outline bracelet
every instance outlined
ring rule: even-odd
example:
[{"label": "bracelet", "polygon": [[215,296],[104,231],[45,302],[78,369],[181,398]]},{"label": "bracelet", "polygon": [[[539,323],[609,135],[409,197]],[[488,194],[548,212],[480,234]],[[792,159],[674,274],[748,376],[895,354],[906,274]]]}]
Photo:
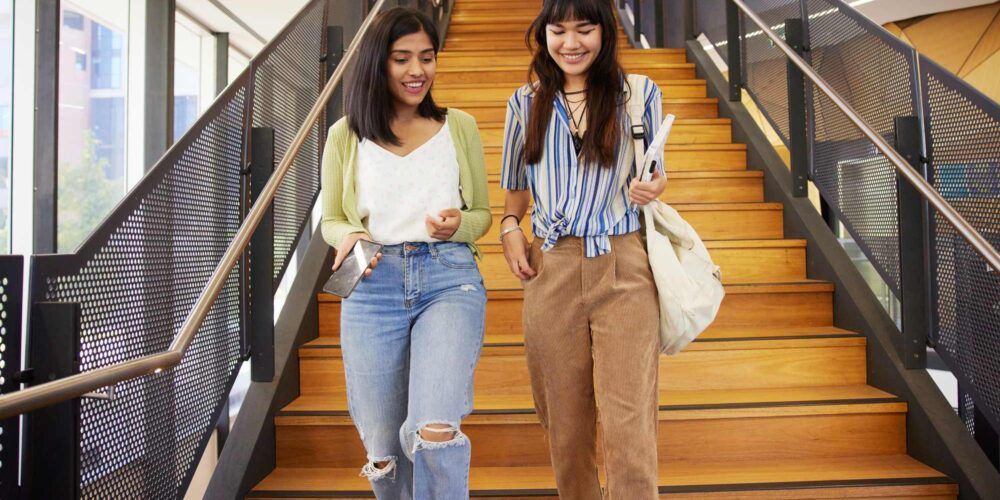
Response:
[{"label": "bracelet", "polygon": [[510,233],[518,231],[522,231],[521,227],[519,226],[515,226],[504,230],[500,232],[499,239],[501,243],[502,243],[505,236]]},{"label": "bracelet", "polygon": [[504,221],[508,218],[513,217],[516,221],[519,226],[521,222],[521,219],[515,215],[511,214],[508,214],[501,218],[500,224],[502,225]]}]

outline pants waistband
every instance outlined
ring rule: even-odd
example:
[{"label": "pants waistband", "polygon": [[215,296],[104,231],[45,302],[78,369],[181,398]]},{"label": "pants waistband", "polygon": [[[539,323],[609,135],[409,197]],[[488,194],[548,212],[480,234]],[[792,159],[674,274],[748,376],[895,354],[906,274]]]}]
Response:
[{"label": "pants waistband", "polygon": [[465,243],[445,241],[443,242],[406,242],[399,244],[383,246],[382,252],[384,256],[395,256],[399,257],[408,256],[413,256],[425,254],[436,256],[438,252],[450,248],[462,246],[467,247]]}]

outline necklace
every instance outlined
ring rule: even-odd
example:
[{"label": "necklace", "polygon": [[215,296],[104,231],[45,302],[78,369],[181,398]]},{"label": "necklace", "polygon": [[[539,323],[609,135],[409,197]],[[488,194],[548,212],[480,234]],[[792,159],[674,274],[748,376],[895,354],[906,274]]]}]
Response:
[{"label": "necklace", "polygon": [[586,93],[588,89],[585,89],[581,90],[572,92],[568,92],[564,91],[563,94],[566,95],[577,95],[581,94]]},{"label": "necklace", "polygon": [[[569,100],[565,97],[564,93],[564,98],[573,128],[571,136],[575,151],[578,155],[581,153],[583,145],[583,140],[580,134],[580,125],[582,122],[583,117],[586,113],[588,104],[586,99],[576,102],[580,104],[575,108],[571,107]],[[582,111],[580,120],[578,121],[576,116],[581,107],[583,111]]]}]

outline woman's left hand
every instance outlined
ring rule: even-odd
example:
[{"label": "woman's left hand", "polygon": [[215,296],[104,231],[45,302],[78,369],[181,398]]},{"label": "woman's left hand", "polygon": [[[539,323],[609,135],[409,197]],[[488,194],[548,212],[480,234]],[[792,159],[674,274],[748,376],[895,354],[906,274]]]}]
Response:
[{"label": "woman's left hand", "polygon": [[636,178],[632,180],[629,190],[629,198],[632,203],[640,206],[644,206],[660,197],[667,185],[667,180],[657,169],[649,181],[643,182]]},{"label": "woman's left hand", "polygon": [[452,237],[460,226],[462,214],[460,210],[456,208],[446,209],[441,211],[436,218],[428,216],[425,220],[425,224],[429,235],[435,239],[445,241]]}]

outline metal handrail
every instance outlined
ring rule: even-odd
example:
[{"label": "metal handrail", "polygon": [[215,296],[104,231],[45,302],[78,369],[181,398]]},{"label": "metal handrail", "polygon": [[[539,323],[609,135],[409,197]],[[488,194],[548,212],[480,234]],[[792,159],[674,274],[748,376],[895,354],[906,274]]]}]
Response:
[{"label": "metal handrail", "polygon": [[902,177],[914,187],[921,196],[929,202],[988,263],[992,272],[1000,274],[1000,253],[959,213],[941,196],[939,192],[914,170],[904,158],[891,146],[869,125],[856,112],[816,71],[777,35],[773,32],[767,24],[741,0],[731,0],[739,9],[759,27],[786,56],[794,64],[838,107],[844,112],[847,117],[886,157]]},{"label": "metal handrail", "polygon": [[287,152],[253,205],[168,350],[49,382],[8,394],[0,396],[0,420],[29,411],[78,397],[101,388],[145,375],[156,373],[179,364],[235,266],[241,257],[253,234],[273,202],[275,195],[307,137],[342,78],[347,66],[356,52],[358,44],[387,0],[378,0],[369,13],[348,48],[342,60],[323,89],[296,135]]}]

